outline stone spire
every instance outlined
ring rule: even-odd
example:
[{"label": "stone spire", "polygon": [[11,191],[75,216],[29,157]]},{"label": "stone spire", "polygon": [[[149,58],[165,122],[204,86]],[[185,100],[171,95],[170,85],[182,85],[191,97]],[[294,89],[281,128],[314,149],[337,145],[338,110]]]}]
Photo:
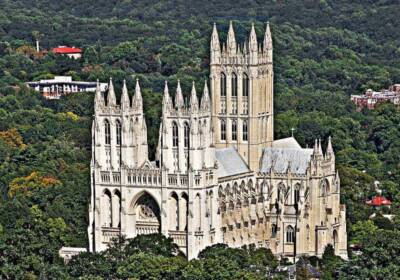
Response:
[{"label": "stone spire", "polygon": [[249,42],[249,47],[251,54],[252,52],[256,52],[258,51],[257,48],[258,44],[257,40],[257,36],[255,30],[254,23],[252,23],[251,32],[250,31]]},{"label": "stone spire", "polygon": [[126,85],[126,81],[124,78],[123,83],[123,85],[121,99],[121,106],[122,110],[126,110],[126,109],[130,108],[130,101],[128,93],[128,90]]},{"label": "stone spire", "polygon": [[96,109],[97,108],[104,106],[104,97],[102,92],[101,91],[99,80],[97,78],[96,85],[96,89],[94,105]]},{"label": "stone spire", "polygon": [[205,80],[203,92],[203,95],[201,101],[201,108],[203,111],[207,111],[210,110],[210,102],[208,86],[207,85],[207,81]]},{"label": "stone spire", "polygon": [[163,111],[170,110],[172,108],[171,103],[171,99],[169,94],[168,83],[169,82],[165,81],[164,93],[163,98]]},{"label": "stone spire", "polygon": [[211,37],[210,47],[211,51],[220,51],[220,43],[218,34],[217,30],[216,23],[214,23],[213,28],[212,34]]},{"label": "stone spire", "polygon": [[334,151],[332,146],[331,137],[330,135],[328,138],[328,142],[326,152],[326,156],[329,158],[334,157]]},{"label": "stone spire", "polygon": [[139,84],[139,80],[137,79],[136,78],[135,94],[133,100],[133,107],[137,109],[142,109],[142,100],[141,89]]},{"label": "stone spire", "polygon": [[264,37],[264,53],[267,50],[272,50],[273,46],[272,45],[272,38],[270,28],[269,22],[267,22],[266,27],[266,29]]},{"label": "stone spire", "polygon": [[318,141],[316,138],[315,141],[313,149],[313,155],[317,155],[318,153]]},{"label": "stone spire", "polygon": [[229,54],[236,54],[236,50],[237,46],[234,31],[232,21],[230,21],[229,30],[228,29],[227,46],[227,50]]},{"label": "stone spire", "polygon": [[190,102],[190,106],[192,111],[198,111],[199,107],[199,105],[196,91],[195,87],[195,83],[193,80],[192,84],[191,97]]},{"label": "stone spire", "polygon": [[180,80],[178,78],[178,82],[176,91],[175,102],[175,106],[178,110],[184,107],[184,101],[180,84]]},{"label": "stone spire", "polygon": [[108,91],[107,102],[108,107],[109,106],[116,106],[116,100],[114,88],[111,76],[110,78],[109,87]]},{"label": "stone spire", "polygon": [[322,148],[321,139],[318,139],[318,153],[319,155],[323,155]]}]

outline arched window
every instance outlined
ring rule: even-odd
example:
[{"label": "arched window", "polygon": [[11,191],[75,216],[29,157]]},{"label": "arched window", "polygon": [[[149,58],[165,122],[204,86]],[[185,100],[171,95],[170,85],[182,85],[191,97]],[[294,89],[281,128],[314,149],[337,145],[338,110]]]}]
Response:
[{"label": "arched window", "polygon": [[112,227],[112,219],[113,215],[112,206],[112,199],[111,194],[109,190],[106,190],[104,193],[105,199],[105,203],[104,208],[105,212],[104,221],[104,226],[108,227]]},{"label": "arched window", "polygon": [[272,224],[271,233],[271,237],[274,238],[276,237],[277,233],[277,225],[276,224]]},{"label": "arched window", "polygon": [[338,235],[337,230],[334,230],[333,233],[333,243],[334,243],[333,245],[335,254],[337,254],[338,250]]},{"label": "arched window", "polygon": [[232,94],[232,97],[236,97],[237,95],[237,77],[235,73],[232,73],[231,83],[232,91],[231,90]]},{"label": "arched window", "polygon": [[300,199],[300,186],[298,185],[295,186],[294,195],[294,201],[295,205],[297,203],[299,203]]},{"label": "arched window", "polygon": [[177,122],[173,122],[173,147],[178,147],[178,127],[176,123]]},{"label": "arched window", "polygon": [[111,135],[110,122],[107,120],[104,121],[105,129],[105,143],[106,145],[110,145],[111,143]]},{"label": "arched window", "polygon": [[221,120],[221,140],[224,141],[226,140],[226,124],[225,120]]},{"label": "arched window", "polygon": [[279,183],[278,185],[277,192],[277,200],[280,201],[281,201],[282,197],[284,200],[285,196],[285,185],[283,183]]},{"label": "arched window", "polygon": [[248,97],[249,93],[249,79],[247,75],[248,74],[243,74],[243,95],[244,97]]},{"label": "arched window", "polygon": [[329,184],[328,180],[324,179],[321,183],[320,189],[321,195],[322,196],[327,196],[329,194],[330,190]]},{"label": "arched window", "polygon": [[121,132],[122,128],[121,123],[118,119],[116,122],[116,143],[117,145],[121,145]]},{"label": "arched window", "polygon": [[170,230],[179,230],[179,219],[180,215],[179,210],[179,200],[178,195],[174,192],[173,192],[170,197],[170,207],[169,211],[170,217]]},{"label": "arched window", "polygon": [[185,148],[189,148],[189,133],[190,131],[188,123],[185,122],[184,125],[184,146]]},{"label": "arched window", "polygon": [[244,121],[243,124],[243,136],[242,134],[243,138],[243,141],[248,141],[248,126],[247,121]]},{"label": "arched window", "polygon": [[221,73],[221,80],[220,85],[221,97],[225,97],[226,95],[226,77],[224,73]]},{"label": "arched window", "polygon": [[280,201],[281,191],[280,187],[279,189],[278,187],[277,194],[277,201]]},{"label": "arched window", "polygon": [[286,242],[289,243],[294,243],[295,239],[295,234],[294,230],[292,226],[287,226],[286,231]]},{"label": "arched window", "polygon": [[235,120],[233,121],[232,122],[232,140],[235,141],[237,140],[237,124]]},{"label": "arched window", "polygon": [[113,213],[112,221],[113,227],[117,227],[119,228],[121,227],[120,220],[121,202],[121,195],[119,191],[117,190],[116,189],[112,198],[112,215]]}]

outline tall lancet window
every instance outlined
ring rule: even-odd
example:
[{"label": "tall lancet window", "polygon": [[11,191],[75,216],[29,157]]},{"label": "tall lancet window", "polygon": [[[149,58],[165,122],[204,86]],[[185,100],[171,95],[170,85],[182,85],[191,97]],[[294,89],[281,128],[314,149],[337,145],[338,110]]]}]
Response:
[{"label": "tall lancet window", "polygon": [[237,141],[237,123],[234,119],[234,121],[232,121],[232,139],[233,141]]},{"label": "tall lancet window", "polygon": [[184,125],[184,146],[185,148],[189,148],[189,135],[190,131],[189,126],[187,122],[185,122]]},{"label": "tall lancet window", "polygon": [[243,74],[243,97],[248,97],[249,95],[249,79],[247,75],[248,74]]},{"label": "tall lancet window", "polygon": [[247,121],[244,121],[243,124],[243,128],[242,126],[243,130],[243,141],[248,141],[248,125]]},{"label": "tall lancet window", "polygon": [[294,243],[295,239],[295,233],[293,227],[289,225],[288,227],[287,225],[286,232],[286,242],[289,243]]},{"label": "tall lancet window", "polygon": [[178,147],[178,127],[176,123],[177,122],[173,122],[172,133],[173,131],[172,139],[173,137],[172,141],[173,139],[173,147]]},{"label": "tall lancet window", "polygon": [[106,145],[110,145],[111,143],[111,133],[110,122],[107,120],[104,121],[105,131],[105,143]]},{"label": "tall lancet window", "polygon": [[117,145],[121,145],[121,135],[122,131],[121,133],[122,129],[121,123],[118,119],[116,122],[116,143]]},{"label": "tall lancet window", "polygon": [[224,141],[226,140],[226,124],[225,120],[221,120],[221,140]]},{"label": "tall lancet window", "polygon": [[237,75],[234,73],[232,73],[231,83],[232,93],[232,97],[237,97]]},{"label": "tall lancet window", "polygon": [[221,97],[225,97],[226,95],[226,77],[224,73],[221,73],[221,80],[220,85]]}]

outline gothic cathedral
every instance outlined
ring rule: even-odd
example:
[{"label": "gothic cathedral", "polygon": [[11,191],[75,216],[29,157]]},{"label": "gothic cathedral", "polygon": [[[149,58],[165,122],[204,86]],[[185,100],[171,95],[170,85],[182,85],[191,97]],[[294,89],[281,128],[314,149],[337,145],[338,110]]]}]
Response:
[{"label": "gothic cathedral", "polygon": [[231,22],[226,43],[221,44],[215,24],[212,33],[210,47],[210,92],[206,80],[200,102],[193,82],[189,104],[185,104],[179,80],[173,101],[166,82],[164,90],[158,148],[155,161],[148,160],[147,130],[140,87],[138,80],[132,101],[124,82],[120,103],[116,99],[113,84],[111,79],[106,100],[98,88],[95,98],[95,111],[92,128],[91,195],[88,232],[91,252],[105,250],[113,237],[120,235],[132,238],[140,234],[160,233],[172,238],[189,259],[196,257],[201,250],[213,244],[222,243],[235,247],[250,245],[269,248],[277,257],[289,257],[307,255],[321,256],[326,245],[332,244],[337,255],[347,258],[346,207],[340,204],[340,179],[335,167],[335,157],[330,137],[324,154],[320,140],[316,140],[313,148],[302,148],[293,137],[273,140],[273,46],[269,24],[267,24],[263,42],[259,44],[253,25],[247,43],[237,44]]}]

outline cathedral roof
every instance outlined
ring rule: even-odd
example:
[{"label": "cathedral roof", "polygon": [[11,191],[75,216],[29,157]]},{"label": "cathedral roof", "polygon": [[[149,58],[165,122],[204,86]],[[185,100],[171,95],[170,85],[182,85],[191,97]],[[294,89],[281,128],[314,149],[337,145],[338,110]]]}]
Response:
[{"label": "cathedral roof", "polygon": [[218,176],[221,177],[231,176],[237,174],[245,173],[251,171],[248,167],[245,162],[235,148],[231,146],[231,147],[220,149],[216,149],[215,153],[216,157],[219,164],[218,171]]},{"label": "cathedral roof", "polygon": [[273,142],[272,146],[275,148],[290,148],[301,149],[301,147],[300,145],[294,137],[287,137],[289,138],[285,138],[273,141]]},{"label": "cathedral roof", "polygon": [[277,173],[287,173],[289,166],[291,172],[297,174],[306,174],[313,151],[312,149],[292,148],[288,148],[274,147],[274,144],[272,148],[265,148],[263,154],[261,162],[260,172],[264,173],[268,173],[271,169]]}]

